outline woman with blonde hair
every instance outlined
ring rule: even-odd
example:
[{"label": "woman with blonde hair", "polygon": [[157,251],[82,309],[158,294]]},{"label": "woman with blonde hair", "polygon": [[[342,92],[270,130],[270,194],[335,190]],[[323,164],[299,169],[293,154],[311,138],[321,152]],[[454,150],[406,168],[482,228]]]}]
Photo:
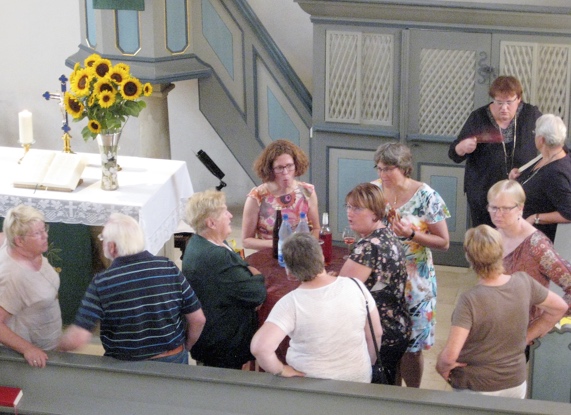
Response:
[{"label": "woman with blonde hair", "polygon": [[0,343],[21,353],[29,364],[36,367],[45,367],[48,357],[44,350],[55,350],[62,329],[61,313],[58,298],[60,282],[59,276],[43,255],[48,249],[48,226],[42,213],[33,207],[20,205],[8,210],[3,226],[4,235],[7,241],[0,247]]},{"label": "woman with blonde hair", "polygon": [[[507,273],[511,274],[517,271],[524,271],[546,288],[548,288],[551,281],[561,287],[564,293],[564,300],[571,306],[571,264],[560,256],[555,250],[551,241],[540,231],[523,218],[523,213],[526,200],[526,195],[522,187],[516,180],[502,180],[492,186],[488,192],[488,208],[492,221],[501,235],[504,255],[503,260],[503,265]],[[530,322],[534,321],[541,313],[540,309],[533,306],[530,310]],[[567,312],[571,312],[571,308]]]},{"label": "woman with blonde hair", "polygon": [[[517,272],[512,275],[505,274],[502,262],[503,255],[502,238],[498,231],[485,224],[467,231],[464,242],[466,257],[478,278],[478,285],[462,294],[452,315],[452,325],[446,345],[438,357],[436,369],[443,378],[450,383],[454,391],[524,399],[526,392],[526,361],[524,351],[527,344],[548,332],[559,320],[568,308],[561,298],[538,283],[524,272]],[[531,304],[543,310],[541,316],[528,326],[528,311]]]},{"label": "woman with blonde hair", "polygon": [[227,208],[224,193],[213,190],[195,193],[188,201],[186,207],[186,219],[197,233],[188,242],[182,261],[182,270],[200,300],[206,319],[206,324],[199,339],[191,350],[191,356],[199,362],[207,366],[239,369],[253,358],[249,348],[251,340],[258,326],[256,309],[267,298],[263,275],[257,269],[249,266],[225,241],[232,231],[231,224],[232,215]]}]

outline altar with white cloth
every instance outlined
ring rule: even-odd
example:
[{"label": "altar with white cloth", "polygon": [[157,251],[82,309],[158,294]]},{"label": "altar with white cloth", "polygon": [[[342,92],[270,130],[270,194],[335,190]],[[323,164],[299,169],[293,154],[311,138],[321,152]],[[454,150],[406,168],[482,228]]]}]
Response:
[{"label": "altar with white cloth", "polygon": [[[104,225],[112,212],[124,213],[136,219],[143,229],[146,240],[146,249],[156,255],[175,233],[183,216],[184,204],[193,191],[188,171],[184,161],[119,156],[117,160],[122,170],[118,172],[119,190],[105,191],[100,188],[101,172],[100,154],[79,153],[86,160],[86,167],[81,176],[82,181],[74,191],[66,192],[13,187],[13,181],[18,168],[18,160],[23,156],[23,149],[15,147],[0,147],[0,217],[4,217],[9,209],[20,204],[30,205],[43,212],[51,227],[49,237],[50,247],[46,256],[61,275],[60,300],[64,322],[69,322],[73,317],[87,285],[91,278],[91,267],[92,251],[89,227]],[[34,149],[30,151],[48,151]]]}]

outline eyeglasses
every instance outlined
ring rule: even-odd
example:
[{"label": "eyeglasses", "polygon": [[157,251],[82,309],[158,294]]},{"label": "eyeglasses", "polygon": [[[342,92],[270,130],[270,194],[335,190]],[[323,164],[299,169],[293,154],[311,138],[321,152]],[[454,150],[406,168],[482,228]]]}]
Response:
[{"label": "eyeglasses", "polygon": [[276,173],[282,173],[285,171],[293,171],[295,168],[295,164],[291,163],[293,164],[288,164],[284,166],[277,166],[273,167],[273,171]]},{"label": "eyeglasses", "polygon": [[510,106],[517,102],[517,97],[516,99],[505,101],[501,101],[493,100],[493,103],[499,107]]},{"label": "eyeglasses", "polygon": [[32,238],[40,238],[44,236],[44,234],[47,235],[49,231],[49,225],[45,224],[47,225],[44,225],[44,229],[30,233],[24,235]]},{"label": "eyeglasses", "polygon": [[356,213],[362,212],[362,211],[366,209],[367,208],[361,207],[353,206],[349,204],[345,204],[344,206],[347,211],[352,211]]},{"label": "eyeglasses", "polygon": [[389,172],[399,167],[397,166],[392,166],[381,168],[383,167],[374,166],[374,167],[377,171],[380,174]]},{"label": "eyeglasses", "polygon": [[499,213],[503,214],[508,213],[517,207],[519,206],[517,204],[511,207],[501,207],[489,205],[487,207],[488,212],[495,214],[499,212]]}]

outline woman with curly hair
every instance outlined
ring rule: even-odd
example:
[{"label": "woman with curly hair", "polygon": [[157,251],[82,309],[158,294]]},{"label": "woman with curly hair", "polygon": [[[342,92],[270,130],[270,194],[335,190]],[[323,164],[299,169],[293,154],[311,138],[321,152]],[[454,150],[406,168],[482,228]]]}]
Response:
[{"label": "woman with curly hair", "polygon": [[251,249],[259,249],[272,247],[272,239],[276,208],[281,208],[283,214],[287,214],[293,229],[298,225],[300,212],[306,212],[313,236],[318,237],[320,228],[319,224],[318,203],[313,185],[295,179],[304,174],[309,166],[309,159],[300,147],[286,140],[276,140],[266,147],[254,163],[254,170],[263,182],[260,186],[253,188],[248,195],[245,204],[243,213],[242,234],[243,247]]}]

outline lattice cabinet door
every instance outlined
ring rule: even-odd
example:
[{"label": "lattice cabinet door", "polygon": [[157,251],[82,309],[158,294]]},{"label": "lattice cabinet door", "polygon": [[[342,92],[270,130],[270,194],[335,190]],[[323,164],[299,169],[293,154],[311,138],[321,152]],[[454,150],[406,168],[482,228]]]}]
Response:
[{"label": "lattice cabinet door", "polygon": [[488,69],[490,64],[491,34],[447,32],[424,30],[411,30],[409,37],[409,51],[410,67],[408,97],[408,124],[407,139],[434,141],[450,141],[457,135],[471,111],[488,103],[487,93],[491,77]]},{"label": "lattice cabinet door", "polygon": [[394,84],[395,38],[393,34],[359,32],[355,31],[346,31],[328,30],[326,38],[326,76],[325,99],[325,121],[332,122],[368,125],[390,126],[394,124],[393,104],[394,98]]},{"label": "lattice cabinet door", "polygon": [[500,41],[500,75],[515,75],[522,83],[524,101],[534,104],[544,113],[552,113],[560,116],[568,125],[570,106],[571,62],[571,45],[565,44],[509,41]]}]

